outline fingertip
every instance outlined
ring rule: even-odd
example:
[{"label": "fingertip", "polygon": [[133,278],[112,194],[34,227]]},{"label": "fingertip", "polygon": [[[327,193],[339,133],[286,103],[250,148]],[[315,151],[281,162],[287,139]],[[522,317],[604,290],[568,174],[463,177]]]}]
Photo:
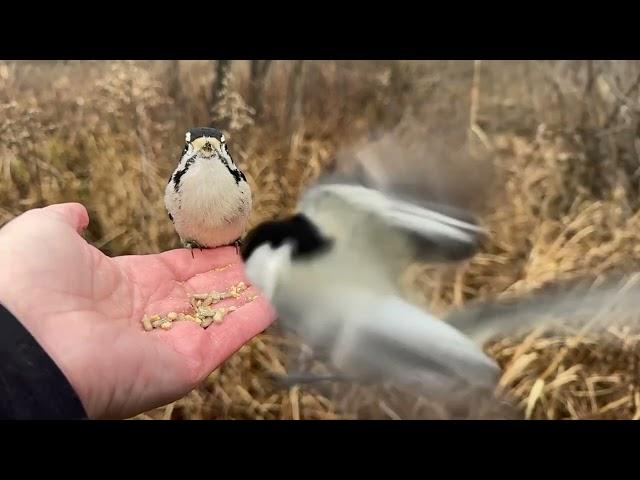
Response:
[{"label": "fingertip", "polygon": [[89,216],[86,207],[80,203],[76,202],[70,202],[66,203],[54,204],[43,208],[42,211],[47,213],[49,212],[53,212],[61,216],[63,220],[75,229],[78,233],[82,233],[87,227],[89,223]]},{"label": "fingertip", "polygon": [[[233,334],[242,345],[269,327],[276,320],[276,312],[274,308],[266,299],[263,295],[258,295],[253,299],[246,303],[226,317],[226,321],[222,324],[224,329],[228,328],[233,329]],[[215,335],[215,329],[212,329],[212,335]]]}]

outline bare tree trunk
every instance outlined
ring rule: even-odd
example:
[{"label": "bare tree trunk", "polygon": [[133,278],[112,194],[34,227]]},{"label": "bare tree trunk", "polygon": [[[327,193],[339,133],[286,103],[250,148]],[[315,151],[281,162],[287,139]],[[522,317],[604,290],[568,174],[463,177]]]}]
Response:
[{"label": "bare tree trunk", "polygon": [[227,129],[230,121],[226,112],[221,111],[221,107],[228,94],[229,88],[229,83],[231,71],[231,60],[218,60],[215,65],[216,73],[212,86],[212,100],[211,111],[212,121],[216,126],[218,128]]},{"label": "bare tree trunk", "polygon": [[250,103],[255,111],[255,118],[259,119],[262,115],[264,107],[263,96],[265,85],[265,81],[271,64],[271,60],[253,60],[251,63],[251,82]]},{"label": "bare tree trunk", "polygon": [[593,60],[586,60],[586,77],[583,98],[582,110],[581,114],[580,125],[581,127],[586,128],[589,118],[591,102],[593,101],[593,89],[595,81],[594,62]]},{"label": "bare tree trunk", "polygon": [[533,75],[533,72],[531,68],[531,61],[525,61],[522,63],[523,69],[523,80],[524,80],[527,93],[532,110],[537,120],[538,108],[536,101]]},{"label": "bare tree trunk", "polygon": [[294,61],[289,84],[287,118],[289,130],[292,135],[300,128],[302,117],[302,108],[304,61],[300,60]]},{"label": "bare tree trunk", "polygon": [[169,94],[176,102],[180,102],[182,96],[182,90],[180,80],[180,65],[179,60],[172,60],[169,65],[168,71]]}]

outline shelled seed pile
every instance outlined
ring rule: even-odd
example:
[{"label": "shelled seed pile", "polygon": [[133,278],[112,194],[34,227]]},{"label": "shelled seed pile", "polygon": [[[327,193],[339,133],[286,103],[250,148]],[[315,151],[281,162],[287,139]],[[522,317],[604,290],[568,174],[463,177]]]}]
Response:
[{"label": "shelled seed pile", "polygon": [[[217,308],[211,307],[221,301],[230,298],[239,298],[241,293],[247,289],[245,282],[240,282],[231,287],[225,292],[197,293],[189,294],[192,309],[189,313],[179,312],[172,312],[162,315],[157,314],[152,316],[145,315],[141,321],[145,331],[151,331],[158,328],[169,330],[172,326],[173,322],[178,321],[188,321],[195,322],[203,328],[207,328],[213,324],[220,324],[226,315],[236,310],[236,306],[223,307]],[[255,296],[248,299],[252,302]]]}]

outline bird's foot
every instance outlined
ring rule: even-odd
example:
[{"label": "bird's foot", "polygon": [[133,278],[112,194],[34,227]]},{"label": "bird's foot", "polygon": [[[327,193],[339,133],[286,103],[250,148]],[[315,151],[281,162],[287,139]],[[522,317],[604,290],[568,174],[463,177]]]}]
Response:
[{"label": "bird's foot", "polygon": [[239,255],[240,255],[240,251],[242,243],[242,240],[239,238],[227,246],[234,246],[236,249],[236,254]]},{"label": "bird's foot", "polygon": [[192,258],[194,258],[193,248],[197,248],[201,251],[205,248],[200,244],[197,241],[191,240],[184,242],[184,247],[190,249],[191,251]]}]

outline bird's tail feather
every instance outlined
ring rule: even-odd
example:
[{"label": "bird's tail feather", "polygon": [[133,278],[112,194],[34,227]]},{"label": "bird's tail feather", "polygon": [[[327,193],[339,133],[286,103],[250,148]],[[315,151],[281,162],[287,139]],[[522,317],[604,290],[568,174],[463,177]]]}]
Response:
[{"label": "bird's tail feather", "polygon": [[614,280],[598,285],[579,285],[538,292],[505,302],[494,301],[478,302],[461,309],[450,312],[443,320],[480,344],[497,335],[509,335],[540,327],[547,328],[566,328],[582,330],[614,326],[640,327],[640,273],[624,280]]}]

